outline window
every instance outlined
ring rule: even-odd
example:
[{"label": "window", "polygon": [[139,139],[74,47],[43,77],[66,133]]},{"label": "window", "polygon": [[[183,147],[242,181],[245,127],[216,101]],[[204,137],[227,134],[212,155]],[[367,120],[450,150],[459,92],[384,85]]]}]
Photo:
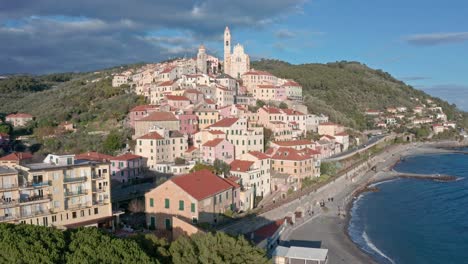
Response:
[{"label": "window", "polygon": [[57,220],[57,219],[56,215],[54,215],[50,218],[52,218],[52,222],[56,222]]},{"label": "window", "polygon": [[165,207],[166,209],[170,207],[170,200],[166,198],[165,201]]},{"label": "window", "polygon": [[152,198],[150,198],[150,207],[154,207],[154,199]]},{"label": "window", "polygon": [[195,210],[195,203],[191,203],[191,212],[193,212],[194,214]]},{"label": "window", "polygon": [[82,218],[83,217],[85,216],[84,210],[81,210],[80,214]]},{"label": "window", "polygon": [[72,218],[77,218],[77,213],[76,212],[72,212]]},{"label": "window", "polygon": [[98,214],[98,208],[94,208],[94,214]]},{"label": "window", "polygon": [[179,210],[182,211],[184,210],[184,202],[185,201],[181,200],[179,202]]}]

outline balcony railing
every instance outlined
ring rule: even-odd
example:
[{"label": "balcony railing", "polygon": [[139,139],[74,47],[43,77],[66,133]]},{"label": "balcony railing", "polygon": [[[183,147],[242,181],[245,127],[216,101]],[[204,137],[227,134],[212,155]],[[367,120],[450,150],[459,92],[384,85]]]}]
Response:
[{"label": "balcony railing", "polygon": [[47,187],[51,185],[51,181],[44,181],[40,182],[25,182],[22,184],[22,188],[42,188]]},{"label": "balcony railing", "polygon": [[11,221],[16,220],[20,218],[20,215],[18,214],[14,214],[16,215],[10,215],[0,216],[0,222],[7,221]]},{"label": "balcony railing", "polygon": [[67,197],[75,196],[86,195],[88,194],[88,190],[77,190],[73,191],[69,190],[66,190],[64,194]]},{"label": "balcony railing", "polygon": [[45,202],[51,200],[51,195],[49,194],[47,195],[42,195],[30,196],[25,198],[21,198],[20,201],[20,203],[34,203]]},{"label": "balcony railing", "polygon": [[4,185],[0,186],[0,190],[2,191],[6,191],[13,190],[18,188],[18,184],[16,183],[12,183],[14,184],[2,184]]},{"label": "balcony railing", "polygon": [[93,201],[93,205],[100,205],[100,206],[109,204],[109,200],[107,199],[103,199],[105,200],[101,200]]},{"label": "balcony railing", "polygon": [[86,181],[87,177],[85,176],[81,176],[83,177],[66,177],[63,179],[64,183],[68,183],[79,182]]},{"label": "balcony railing", "polygon": [[92,178],[93,180],[104,179],[106,174],[107,173],[103,173],[99,174],[94,173],[92,174]]},{"label": "balcony railing", "polygon": [[65,208],[68,209],[78,209],[91,207],[91,203],[79,203],[77,204],[66,204]]},{"label": "balcony railing", "polygon": [[94,187],[93,190],[94,193],[101,193],[106,191],[106,188],[98,188]]},{"label": "balcony railing", "polygon": [[33,217],[41,215],[45,215],[50,214],[53,212],[49,209],[39,209],[41,210],[36,210],[29,212],[27,212],[23,211],[21,215],[23,217],[21,218]]},{"label": "balcony railing", "polygon": [[7,200],[1,200],[0,198],[0,208],[7,208],[17,206],[19,203],[19,201],[15,199]]}]

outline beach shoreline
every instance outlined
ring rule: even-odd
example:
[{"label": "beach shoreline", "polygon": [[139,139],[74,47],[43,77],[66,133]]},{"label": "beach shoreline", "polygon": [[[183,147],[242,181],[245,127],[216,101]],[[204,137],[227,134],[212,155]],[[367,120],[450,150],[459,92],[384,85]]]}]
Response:
[{"label": "beach shoreline", "polygon": [[[375,172],[373,176],[370,177],[369,181],[357,188],[351,195],[352,199],[348,200],[345,206],[345,210],[346,214],[345,219],[345,224],[343,230],[346,239],[352,242],[356,247],[360,251],[368,256],[373,260],[370,263],[377,263],[372,255],[363,249],[353,241],[349,233],[349,228],[351,221],[353,208],[357,199],[361,196],[374,190],[370,189],[370,186],[380,183],[398,179],[405,178],[398,174],[394,174],[388,173],[404,158],[415,156],[437,154],[447,154],[454,153],[455,148],[466,147],[466,144],[461,145],[456,142],[438,142],[434,144],[425,144],[406,149],[399,155],[394,155],[398,153],[393,153],[394,161],[387,167],[381,168],[380,170]],[[438,178],[431,178],[431,176],[422,177],[406,177],[409,178],[424,180],[435,180]]]},{"label": "beach shoreline", "polygon": [[397,145],[391,146],[374,157],[377,169],[374,172],[371,168],[352,179],[352,183],[348,183],[340,188],[333,190],[334,201],[326,203],[327,211],[321,211],[320,207],[313,207],[319,212],[309,218],[306,217],[303,222],[292,228],[285,237],[285,240],[298,241],[309,240],[320,241],[320,247],[329,249],[329,264],[342,263],[377,263],[372,254],[368,253],[353,241],[348,231],[352,215],[354,201],[367,191],[370,185],[385,181],[391,180],[399,177],[397,173],[392,173],[394,166],[403,158],[416,155],[435,154],[452,153],[452,150],[445,148],[458,147],[463,147],[459,145],[455,146],[453,142],[445,143],[416,143]]}]

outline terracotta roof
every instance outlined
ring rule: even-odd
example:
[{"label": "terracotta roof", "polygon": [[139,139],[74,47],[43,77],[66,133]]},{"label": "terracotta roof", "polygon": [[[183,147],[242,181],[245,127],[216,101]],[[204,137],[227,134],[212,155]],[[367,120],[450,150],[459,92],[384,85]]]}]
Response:
[{"label": "terracotta roof", "polygon": [[281,114],[281,109],[274,107],[264,107],[266,106],[262,107],[262,109],[270,114]]},{"label": "terracotta roof", "polygon": [[277,220],[274,222],[266,225],[258,229],[253,232],[254,236],[254,240],[258,243],[264,240],[273,236],[282,225],[283,225],[285,220],[281,219],[282,220]]},{"label": "terracotta roof", "polygon": [[226,139],[223,138],[218,138],[208,141],[201,146],[210,147],[214,147],[218,145],[223,141]]},{"label": "terracotta roof", "polygon": [[158,87],[167,86],[172,86],[175,82],[172,80],[168,80],[170,81],[165,81],[158,84],[157,85]]},{"label": "terracotta roof", "polygon": [[272,157],[272,159],[283,160],[288,160],[297,161],[306,160],[312,158],[309,154],[302,152],[292,148],[280,147]]},{"label": "terracotta roof", "polygon": [[174,114],[170,112],[152,112],[147,116],[141,119],[136,121],[136,122],[143,121],[178,121],[178,120]]},{"label": "terracotta roof", "polygon": [[264,153],[263,153],[259,151],[252,151],[248,152],[248,153],[261,160],[262,159],[266,159],[270,158],[269,156]]},{"label": "terracotta roof", "polygon": [[168,73],[172,71],[175,67],[169,67],[165,69],[160,73],[164,74],[162,73]]},{"label": "terracotta roof", "polygon": [[190,93],[203,94],[203,93],[195,89],[186,89],[184,93],[185,94],[186,93]]},{"label": "terracotta roof", "polygon": [[29,114],[25,113],[18,113],[14,114],[10,114],[5,117],[7,118],[33,118],[33,116]]},{"label": "terracotta roof", "polygon": [[98,161],[107,161],[115,157],[97,152],[87,152],[85,153],[79,154],[75,156],[75,159],[77,160],[81,160]]},{"label": "terracotta roof", "polygon": [[285,86],[292,86],[303,87],[298,83],[294,81],[290,80],[286,82],[282,85]]},{"label": "terracotta roof", "polygon": [[140,137],[137,139],[152,139],[156,140],[163,139],[165,138],[163,137],[158,133],[154,131],[152,132],[151,132]]},{"label": "terracotta roof", "polygon": [[153,105],[140,105],[138,106],[137,106],[131,109],[130,112],[145,111],[149,109],[153,109],[157,107]]},{"label": "terracotta roof", "polygon": [[273,143],[277,145],[286,147],[289,146],[294,146],[305,145],[312,144],[314,143],[310,140],[292,140],[290,141],[274,141]]},{"label": "terracotta roof", "polygon": [[278,88],[278,86],[267,84],[263,84],[265,85],[257,85],[257,88],[262,89],[273,89]]},{"label": "terracotta roof", "polygon": [[303,113],[292,109],[282,109],[282,111],[288,115],[304,115]]},{"label": "terracotta roof", "polygon": [[233,184],[214,174],[210,170],[203,170],[187,174],[173,177],[169,179],[177,185],[194,198],[199,201],[217,194],[224,191],[228,190],[234,187]]},{"label": "terracotta roof", "polygon": [[211,131],[207,131],[211,134],[218,135],[225,134],[225,133],[219,130],[209,130]]},{"label": "terracotta roof", "polygon": [[230,127],[240,119],[238,118],[225,118],[221,120],[210,126],[211,127]]},{"label": "terracotta roof", "polygon": [[188,153],[192,152],[198,149],[197,147],[193,146],[190,147],[184,152]]},{"label": "terracotta roof", "polygon": [[205,103],[208,104],[215,104],[215,102],[211,99],[205,99]]},{"label": "terracotta roof", "polygon": [[325,137],[332,140],[336,138],[330,135],[324,135],[321,137]]},{"label": "terracotta roof", "polygon": [[114,158],[112,158],[112,160],[116,160],[125,161],[137,159],[142,158],[141,156],[132,154],[131,153],[128,153],[121,155]]},{"label": "terracotta roof", "polygon": [[171,95],[166,95],[167,100],[180,101],[190,101],[187,97],[183,96]]},{"label": "terracotta roof", "polygon": [[253,161],[239,160],[233,160],[230,164],[231,167],[231,171],[245,172],[249,170],[250,168],[254,163]]},{"label": "terracotta roof", "polygon": [[32,158],[32,154],[31,153],[23,152],[16,152],[0,158],[1,161],[20,161],[26,159],[30,159]]}]

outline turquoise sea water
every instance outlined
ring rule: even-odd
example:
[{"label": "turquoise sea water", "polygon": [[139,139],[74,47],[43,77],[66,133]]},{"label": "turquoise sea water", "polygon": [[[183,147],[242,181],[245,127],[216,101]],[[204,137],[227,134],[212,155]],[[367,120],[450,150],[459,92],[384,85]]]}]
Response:
[{"label": "turquoise sea water", "polygon": [[468,155],[458,154],[440,154],[435,155],[425,155],[409,157],[397,164],[395,170],[402,172],[425,173],[437,173],[458,176],[459,180],[452,182],[439,182],[427,180],[407,179],[397,179],[377,184],[379,192],[364,194],[355,201],[351,213],[351,218],[348,231],[353,241],[372,256],[379,263],[427,264],[438,263],[468,263]]}]

